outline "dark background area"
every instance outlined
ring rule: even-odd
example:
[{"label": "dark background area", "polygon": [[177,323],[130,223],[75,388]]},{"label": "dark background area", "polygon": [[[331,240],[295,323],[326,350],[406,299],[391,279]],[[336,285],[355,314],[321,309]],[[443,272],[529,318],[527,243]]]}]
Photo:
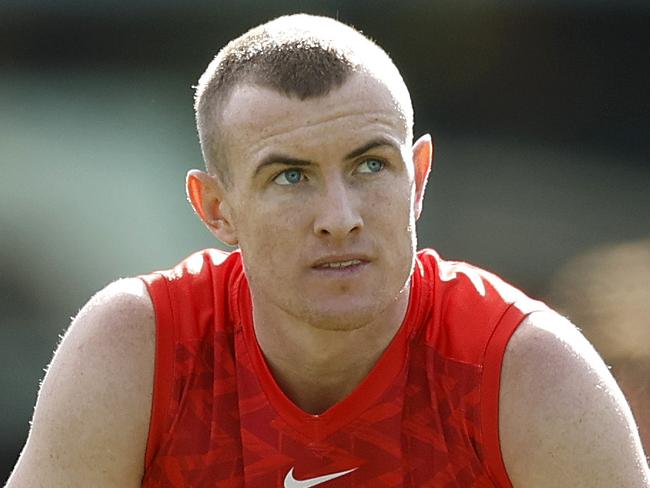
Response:
[{"label": "dark background area", "polygon": [[411,90],[416,116],[415,136],[429,131],[434,137],[436,159],[419,228],[420,246],[435,247],[444,257],[469,261],[493,271],[569,315],[600,350],[630,400],[647,445],[650,440],[650,218],[650,93],[650,2],[564,1],[524,1],[299,2],[226,1],[56,2],[12,0],[0,3],[0,412],[0,479],[6,479],[25,441],[40,379],[69,320],[93,293],[114,279],[169,267],[198,248],[218,245],[193,215],[183,193],[185,171],[202,165],[192,114],[192,86],[218,49],[248,28],[281,14],[302,11],[333,16],[362,30],[390,52]]}]

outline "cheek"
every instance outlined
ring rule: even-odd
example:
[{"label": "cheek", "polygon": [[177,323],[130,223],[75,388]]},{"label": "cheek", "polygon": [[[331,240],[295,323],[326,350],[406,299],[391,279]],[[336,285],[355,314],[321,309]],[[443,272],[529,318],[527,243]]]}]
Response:
[{"label": "cheek", "polygon": [[411,202],[410,193],[406,185],[398,183],[384,186],[381,192],[375,192],[369,206],[369,217],[373,222],[382,227],[389,227],[396,233],[403,231],[408,227],[411,215]]},{"label": "cheek", "polygon": [[291,248],[296,246],[300,240],[299,235],[304,226],[305,214],[304,205],[274,205],[261,202],[241,212],[240,227],[240,246],[243,252],[254,253],[259,259],[260,255],[264,260],[274,260],[278,254],[291,254],[295,252]]},{"label": "cheek", "polygon": [[385,187],[382,197],[372,206],[367,218],[367,226],[371,231],[379,247],[385,250],[384,258],[390,268],[400,275],[406,270],[410,270],[412,259],[416,244],[415,228],[409,188],[404,183],[400,182],[391,187]]}]

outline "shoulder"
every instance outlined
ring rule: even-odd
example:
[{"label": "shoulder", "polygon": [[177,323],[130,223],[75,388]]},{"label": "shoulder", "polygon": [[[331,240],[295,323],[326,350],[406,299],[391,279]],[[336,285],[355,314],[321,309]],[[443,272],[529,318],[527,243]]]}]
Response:
[{"label": "shoulder", "polygon": [[152,352],[155,339],[155,321],[153,305],[144,282],[139,278],[120,279],[110,284],[93,296],[79,312],[66,333],[54,357],[52,365],[62,356],[71,354],[90,360],[94,357],[93,353],[101,352],[103,359],[112,363],[119,368],[122,360],[132,363],[148,363],[154,357],[147,357],[146,352]]},{"label": "shoulder", "polygon": [[144,282],[136,277],[113,282],[97,293],[88,301],[73,320],[61,342],[48,369],[40,394],[41,396],[50,393],[47,383],[48,377],[65,374],[65,385],[56,385],[78,388],[78,380],[83,379],[84,383],[98,382],[121,389],[140,383],[145,383],[150,380],[149,373],[152,369],[156,333],[153,306]]},{"label": "shoulder", "polygon": [[528,298],[523,292],[511,285],[495,274],[479,267],[466,262],[442,259],[434,250],[424,249],[418,253],[418,268],[426,280],[433,281],[435,286],[439,288],[451,297],[458,295],[486,303],[497,301],[507,303],[513,303]]},{"label": "shoulder", "polygon": [[430,304],[433,311],[429,340],[436,343],[439,350],[462,361],[477,364],[484,364],[486,352],[498,358],[499,366],[506,342],[523,317],[534,310],[546,309],[544,304],[529,297],[521,291],[490,272],[465,262],[443,260],[434,251],[426,249],[419,253],[415,272],[421,276],[420,281],[425,284],[419,287],[432,298]]},{"label": "shoulder", "polygon": [[571,486],[580,487],[608,487],[612,486],[643,487],[648,486],[648,472],[635,423],[627,402],[605,364],[591,345],[573,325],[555,312],[548,310],[533,313],[526,317],[514,333],[507,346],[503,362],[499,413],[501,446],[506,467],[514,486],[537,487]]},{"label": "shoulder", "polygon": [[[94,295],[83,307],[73,321],[67,334],[75,333],[76,329],[83,327],[77,324],[84,323],[89,318],[94,319],[91,324],[98,324],[97,319],[109,319],[109,325],[105,332],[123,332],[127,333],[136,331],[138,328],[131,327],[128,323],[134,320],[139,323],[139,319],[153,319],[153,306],[144,282],[138,278],[124,278],[111,283]],[[85,328],[93,328],[102,329],[100,325],[89,325]],[[122,320],[113,320],[117,318]]]},{"label": "shoulder", "polygon": [[198,306],[211,298],[214,292],[218,295],[219,291],[226,292],[231,289],[243,274],[243,266],[240,251],[228,252],[215,249],[204,249],[188,256],[172,268],[141,276],[147,287],[156,308],[160,300],[164,301],[170,298],[173,302],[186,300],[195,301]]},{"label": "shoulder", "polygon": [[144,283],[136,278],[120,280],[109,285],[90,299],[75,318],[62,340],[48,369],[40,389],[28,440],[8,486],[136,486],[142,475],[152,393],[155,341],[155,322],[152,304]]},{"label": "shoulder", "polygon": [[208,277],[213,273],[227,275],[240,270],[242,266],[240,251],[228,252],[216,249],[204,249],[191,254],[169,269],[142,276],[143,280],[148,284],[162,278],[168,281],[176,281],[186,279],[199,279]]}]

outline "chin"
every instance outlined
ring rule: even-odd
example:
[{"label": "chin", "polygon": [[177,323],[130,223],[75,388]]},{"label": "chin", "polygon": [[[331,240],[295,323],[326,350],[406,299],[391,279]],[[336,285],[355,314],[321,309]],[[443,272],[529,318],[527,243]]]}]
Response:
[{"label": "chin", "polygon": [[331,304],[320,302],[315,304],[307,309],[301,311],[301,319],[307,322],[317,329],[335,331],[349,331],[361,329],[381,316],[384,311],[396,300],[392,298],[385,303],[379,302],[375,299],[369,298],[363,304],[358,300],[351,300],[347,303],[348,300],[343,299],[333,300]]}]

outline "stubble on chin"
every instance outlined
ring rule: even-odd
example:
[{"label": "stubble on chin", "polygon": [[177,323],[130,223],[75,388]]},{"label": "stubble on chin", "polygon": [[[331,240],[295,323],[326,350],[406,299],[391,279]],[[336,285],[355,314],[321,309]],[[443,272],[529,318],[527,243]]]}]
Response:
[{"label": "stubble on chin", "polygon": [[323,303],[304,303],[298,309],[284,310],[296,319],[316,329],[328,331],[352,331],[362,329],[372,324],[376,324],[394,315],[390,309],[394,307],[399,307],[400,300],[408,300],[410,287],[410,274],[396,293],[374,299],[370,297],[363,303],[352,304],[344,309],[335,307],[337,305],[328,306]]}]

